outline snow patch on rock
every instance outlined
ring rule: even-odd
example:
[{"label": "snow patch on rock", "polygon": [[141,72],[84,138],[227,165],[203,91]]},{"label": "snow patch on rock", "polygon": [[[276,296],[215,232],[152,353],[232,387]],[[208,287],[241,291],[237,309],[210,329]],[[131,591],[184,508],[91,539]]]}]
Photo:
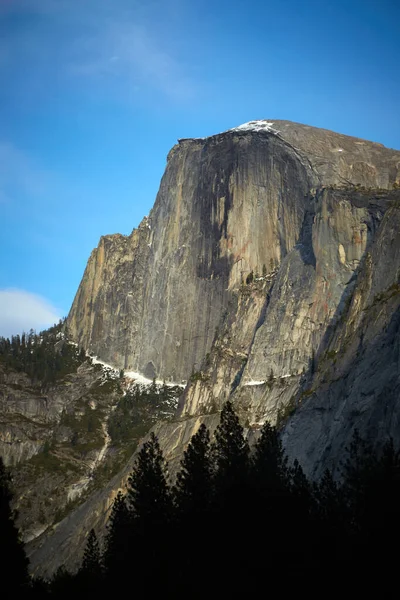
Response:
[{"label": "snow patch on rock", "polygon": [[[134,381],[135,383],[143,385],[153,385],[153,380],[145,377],[138,372],[130,371],[124,371],[123,376]],[[106,371],[108,376],[112,378],[118,378],[120,375],[120,370],[105,362],[101,360],[96,356],[90,356],[93,364],[101,364]],[[154,382],[158,385],[164,385],[164,383],[169,387],[179,387],[183,388],[187,387],[182,383],[170,382],[165,382],[162,380],[157,380]]]},{"label": "snow patch on rock", "polygon": [[255,120],[244,123],[238,126],[210,136],[194,138],[186,138],[178,139],[178,142],[186,141],[186,139],[205,140],[208,138],[212,137],[226,133],[233,132],[266,132],[278,135],[280,132],[273,127],[274,123],[266,120]]},{"label": "snow patch on rock", "polygon": [[266,120],[253,120],[255,121],[250,121],[234,128],[229,129],[228,131],[238,132],[245,131],[254,131],[256,132],[263,131],[276,134],[279,132],[273,128],[274,123]]},{"label": "snow patch on rock", "polygon": [[244,386],[256,386],[263,385],[267,382],[264,380],[258,380],[260,381],[255,380],[251,380],[245,383],[244,382]]}]

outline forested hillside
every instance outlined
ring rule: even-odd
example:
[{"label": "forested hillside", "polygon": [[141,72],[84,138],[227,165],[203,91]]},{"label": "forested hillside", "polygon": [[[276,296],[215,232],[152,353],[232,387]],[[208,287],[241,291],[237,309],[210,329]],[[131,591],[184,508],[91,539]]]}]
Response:
[{"label": "forested hillside", "polygon": [[8,534],[2,537],[1,544],[6,557],[13,551],[14,559],[2,582],[10,596],[24,591],[28,596],[47,595],[57,598],[76,596],[107,597],[131,590],[134,595],[173,598],[196,598],[275,593],[282,595],[305,593],[312,597],[320,597],[321,586],[328,586],[323,596],[333,597],[342,592],[377,593],[381,597],[392,597],[397,577],[396,564],[397,556],[392,545],[400,532],[398,505],[400,498],[400,456],[390,439],[379,454],[355,433],[351,446],[345,451],[340,480],[335,480],[327,470],[319,482],[309,482],[297,461],[291,464],[285,454],[276,429],[268,424],[264,426],[254,449],[250,450],[232,406],[229,402],[222,409],[220,423],[212,441],[206,427],[201,425],[185,452],[176,481],[171,481],[156,437],[152,434],[139,452],[125,494],[117,493],[106,529],[102,531],[88,531],[86,546],[80,569],[74,574],[61,567],[50,581],[27,578],[26,560],[17,540],[17,533],[9,507],[9,481],[2,465],[0,474],[1,528],[7,527]]}]

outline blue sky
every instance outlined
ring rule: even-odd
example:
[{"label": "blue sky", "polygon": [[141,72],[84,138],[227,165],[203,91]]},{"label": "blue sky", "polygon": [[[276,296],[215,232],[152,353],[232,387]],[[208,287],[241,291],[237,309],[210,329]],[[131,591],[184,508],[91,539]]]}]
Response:
[{"label": "blue sky", "polygon": [[169,150],[178,138],[210,135],[254,119],[289,119],[369,139],[400,149],[399,78],[400,50],[399,34],[400,4],[397,0],[254,1],[229,0],[0,0],[0,209],[2,228],[0,243],[0,336],[31,327],[39,328],[68,313],[88,257],[101,235],[118,232],[128,234],[150,210],[154,201]]}]

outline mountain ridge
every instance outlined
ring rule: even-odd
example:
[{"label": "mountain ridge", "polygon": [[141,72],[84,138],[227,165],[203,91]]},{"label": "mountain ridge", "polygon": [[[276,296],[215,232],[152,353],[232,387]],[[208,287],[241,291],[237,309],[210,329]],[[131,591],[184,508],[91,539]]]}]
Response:
[{"label": "mountain ridge", "polygon": [[[250,441],[255,440],[264,421],[278,424],[289,456],[299,458],[306,473],[316,478],[326,466],[336,469],[341,452],[357,426],[364,435],[382,441],[390,434],[399,437],[397,391],[400,387],[397,335],[400,300],[399,224],[400,192],[400,153],[378,144],[295,123],[270,120],[254,126],[261,131],[236,128],[207,138],[181,140],[171,149],[154,208],[128,237],[120,234],[104,235],[90,257],[66,323],[74,342],[118,370],[135,371],[150,379],[187,383],[172,419],[153,424],[173,476],[191,437],[203,422],[213,433],[225,400],[231,400]],[[34,572],[49,574],[61,564],[75,566],[86,531],[103,523],[117,489],[124,486],[135,459],[134,453],[119,473],[49,533],[38,538],[28,547]]]}]

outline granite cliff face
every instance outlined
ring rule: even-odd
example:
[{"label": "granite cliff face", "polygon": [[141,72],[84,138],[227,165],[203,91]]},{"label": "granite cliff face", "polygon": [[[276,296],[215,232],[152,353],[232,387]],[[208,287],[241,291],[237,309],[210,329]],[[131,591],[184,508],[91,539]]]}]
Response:
[{"label": "granite cliff face", "polygon": [[234,135],[228,134],[205,140],[184,140],[171,151],[156,203],[149,217],[127,238],[108,236],[103,238],[91,257],[68,320],[69,326],[76,340],[102,358],[128,370],[139,371],[149,377],[155,376],[172,380],[188,379],[192,371],[198,369],[206,353],[210,350],[221,315],[232,299],[232,293],[250,271],[277,265],[285,254],[294,246],[303,222],[309,179],[306,166],[295,160],[290,149],[275,135]]},{"label": "granite cliff face", "polygon": [[[130,236],[112,235],[103,237],[91,256],[67,321],[75,342],[114,366],[173,381],[189,380],[173,419],[154,426],[173,473],[178,465],[185,446],[202,421],[214,430],[224,400],[231,398],[251,440],[266,419],[284,425],[283,436],[289,455],[299,458],[308,474],[318,475],[325,466],[335,466],[355,427],[381,441],[390,433],[400,442],[397,399],[399,386],[398,336],[400,292],[399,182],[400,178],[400,152],[366,141],[286,121],[257,121],[208,138],[182,140],[172,149],[153,210]],[[51,571],[62,563],[75,564],[86,531],[102,523],[116,489],[124,483],[133,458],[103,492],[98,492],[57,528],[50,540],[38,540],[31,549],[32,567],[41,573],[50,546],[59,550],[46,565]]]},{"label": "granite cliff face", "polygon": [[170,152],[153,211],[130,236],[112,235],[103,237],[91,256],[68,319],[70,330],[78,343],[115,366],[174,381],[188,379],[191,373],[198,370],[214,339],[221,317],[249,273],[273,273],[305,233],[315,202],[312,194],[318,186],[333,184],[359,184],[369,187],[390,187],[399,175],[399,154],[379,145],[284,121],[276,121],[273,127],[262,122],[203,139],[181,140]]}]

